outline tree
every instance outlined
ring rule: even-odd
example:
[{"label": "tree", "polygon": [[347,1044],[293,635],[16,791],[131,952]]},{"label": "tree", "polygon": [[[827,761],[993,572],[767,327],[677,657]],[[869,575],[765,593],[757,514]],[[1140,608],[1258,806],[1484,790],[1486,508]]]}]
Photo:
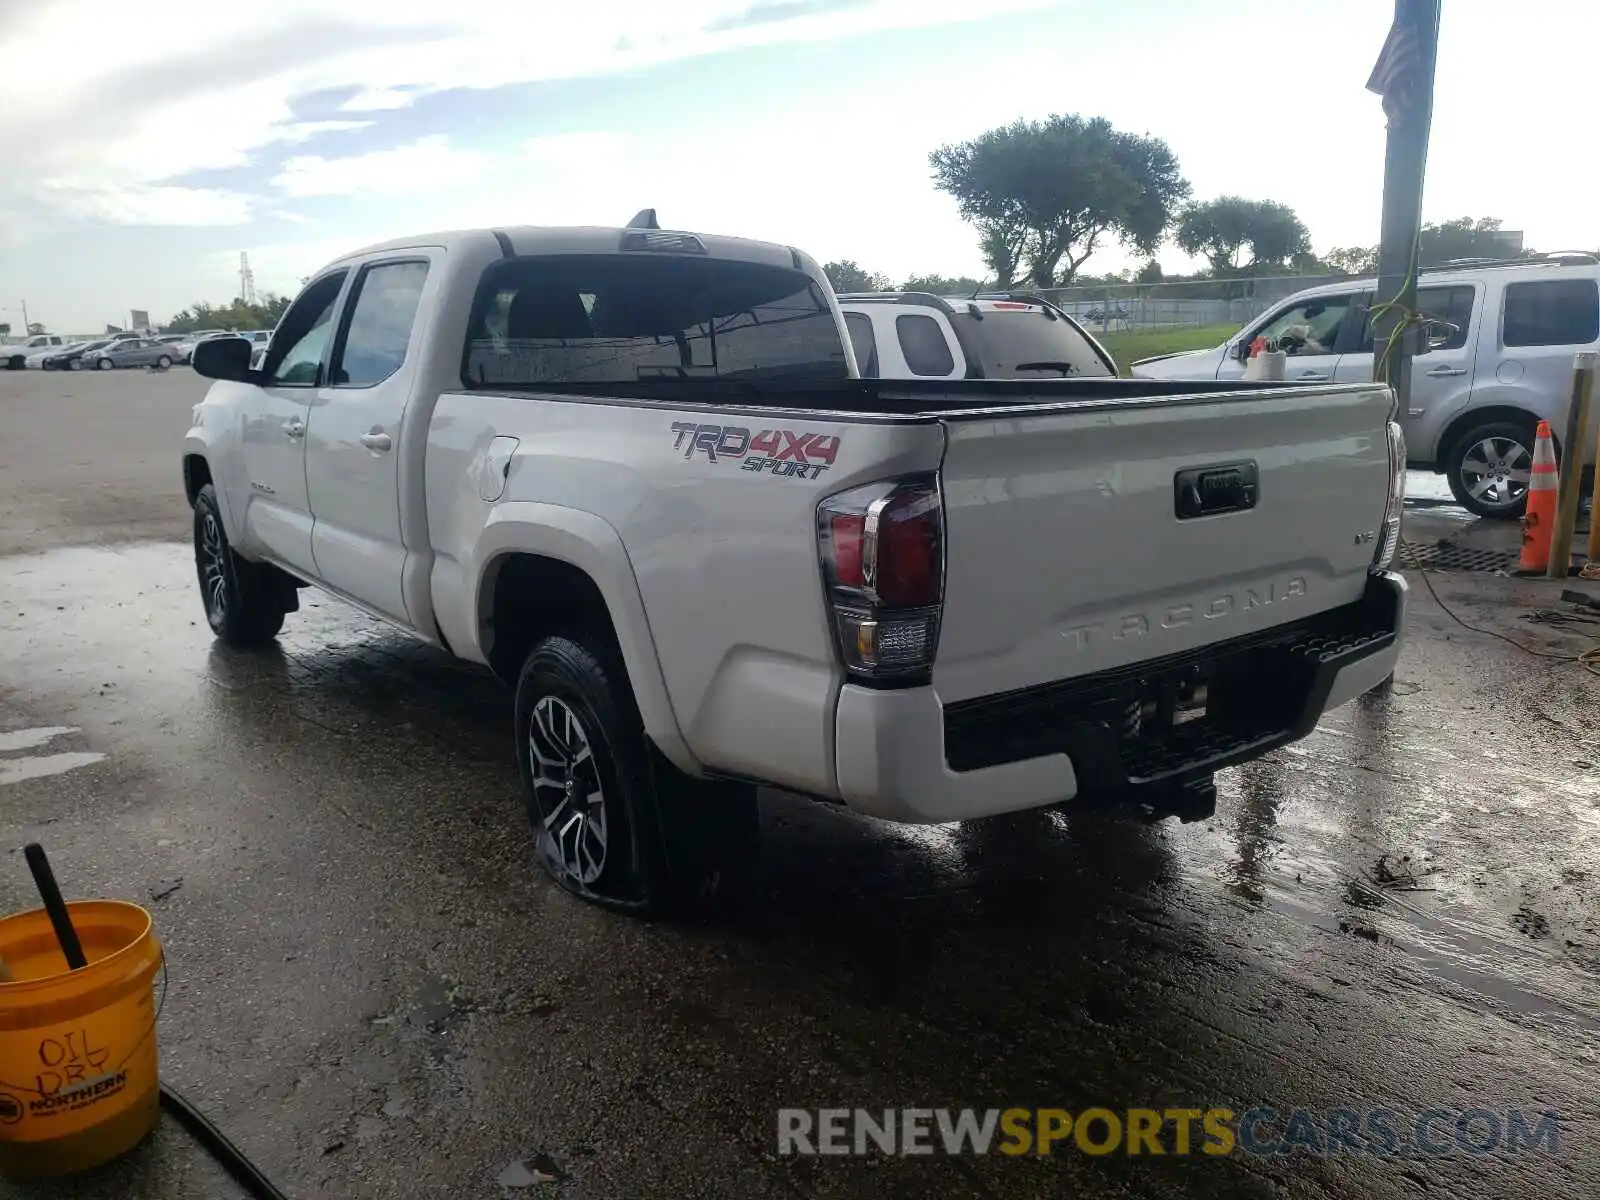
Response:
[{"label": "tree", "polygon": [[892,286],[886,276],[870,272],[849,259],[824,264],[824,271],[836,293],[886,291]]},{"label": "tree", "polygon": [[182,333],[203,329],[249,330],[274,328],[291,302],[290,298],[267,291],[258,303],[251,305],[238,297],[225,307],[201,302],[179,312],[163,326],[165,332]]},{"label": "tree", "polygon": [[1281,268],[1298,259],[1303,263],[1310,250],[1308,230],[1291,208],[1275,201],[1253,201],[1238,196],[1226,196],[1187,207],[1178,221],[1176,244],[1188,254],[1205,257],[1215,276],[1238,275],[1246,265],[1240,258],[1247,246],[1250,252],[1249,269]]},{"label": "tree", "polygon": [[1142,284],[1160,283],[1165,278],[1162,266],[1158,261],[1152,258],[1145,262],[1135,275],[1135,282]]},{"label": "tree", "polygon": [[1419,251],[1419,266],[1429,266],[1455,259],[1467,258],[1516,259],[1525,253],[1520,232],[1502,230],[1502,219],[1464,217],[1435,224],[1425,224],[1420,232]]},{"label": "tree", "polygon": [[1117,131],[1106,119],[1056,114],[1043,121],[1022,121],[989,131],[968,142],[943,146],[929,154],[936,186],[956,199],[962,216],[978,228],[985,258],[1003,287],[1025,261],[1031,283],[1043,287],[1071,283],[1088,257],[1107,240],[1114,239],[1143,253],[1153,253],[1190,188],[1180,175],[1176,158],[1164,140]]},{"label": "tree", "polygon": [[986,282],[967,277],[947,277],[936,274],[912,276],[902,286],[905,291],[923,292],[943,296],[968,296],[990,289]]},{"label": "tree", "polygon": [[1377,273],[1378,246],[1367,246],[1335,247],[1323,257],[1323,263],[1336,272],[1349,275],[1365,275]]}]

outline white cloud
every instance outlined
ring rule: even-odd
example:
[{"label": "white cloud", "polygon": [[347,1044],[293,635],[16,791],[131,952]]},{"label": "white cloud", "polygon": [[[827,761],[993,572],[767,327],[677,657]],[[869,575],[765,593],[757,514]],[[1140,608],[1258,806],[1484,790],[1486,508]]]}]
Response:
[{"label": "white cloud", "polygon": [[280,172],[270,182],[291,197],[405,193],[445,186],[456,186],[479,179],[494,164],[495,156],[486,152],[454,149],[446,135],[433,135],[399,147],[334,160],[315,155],[291,157],[284,163]]},{"label": "white cloud", "polygon": [[[0,109],[8,117],[0,132],[0,162],[21,154],[38,167],[32,178],[74,179],[83,185],[72,212],[99,212],[108,206],[96,197],[120,187],[169,183],[194,172],[243,167],[271,146],[369,126],[372,114],[405,107],[421,96],[456,88],[478,89],[610,72],[736,47],[941,23],[1060,3],[1065,0],[987,0],[980,15],[967,0],[814,0],[814,13],[741,25],[757,0],[684,0],[667,7],[650,0],[601,0],[569,7],[501,0],[442,9],[434,0],[347,0],[334,14],[314,0],[284,0],[272,6],[213,6],[193,0],[164,0],[161,24],[183,36],[124,38],[110,55],[83,53],[83,31],[126,20],[127,7],[116,0],[57,0],[0,22]],[[285,169],[282,186],[295,195],[349,194],[357,188],[322,156],[304,156]],[[364,120],[296,122],[292,102],[318,90],[349,88],[357,80],[361,89],[343,108],[368,115]],[[32,190],[26,180],[0,181],[0,203],[8,188],[24,196]],[[373,170],[403,170],[403,157],[367,163]],[[804,13],[805,5],[790,1],[779,10]],[[118,204],[120,213],[140,212],[138,205]],[[51,129],[42,143],[30,130]]]},{"label": "white cloud", "polygon": [[251,198],[238,193],[218,189],[107,183],[57,178],[44,181],[44,186],[59,193],[62,207],[77,215],[114,224],[182,227],[243,225],[251,219]]}]

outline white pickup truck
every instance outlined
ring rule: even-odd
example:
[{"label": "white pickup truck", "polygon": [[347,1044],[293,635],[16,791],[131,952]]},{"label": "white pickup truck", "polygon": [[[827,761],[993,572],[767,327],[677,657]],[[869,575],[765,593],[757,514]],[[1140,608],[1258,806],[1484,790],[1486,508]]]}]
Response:
[{"label": "white pickup truck", "polygon": [[515,745],[542,865],[569,891],[618,910],[649,911],[740,868],[753,850],[756,784],[772,785],[894,821],[944,822],[1073,801],[1128,806],[1148,818],[1209,815],[1213,773],[1307,734],[1325,711],[1381,683],[1395,668],[1406,587],[1388,568],[1398,537],[1405,453],[1386,388],[1091,379],[884,381],[860,379],[838,302],[813,258],[786,246],[660,230],[648,210],[626,228],[517,228],[422,235],[360,250],[318,271],[286,313],[258,370],[242,338],[201,342],[193,365],[216,382],[194,411],[182,458],[208,623],[225,643],[271,640],[312,584],[459,657],[486,664],[515,688]]}]

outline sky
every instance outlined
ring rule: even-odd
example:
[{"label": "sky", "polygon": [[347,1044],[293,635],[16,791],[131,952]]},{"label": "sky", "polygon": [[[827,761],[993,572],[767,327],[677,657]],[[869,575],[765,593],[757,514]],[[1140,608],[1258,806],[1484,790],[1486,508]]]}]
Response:
[{"label": "sky", "polygon": [[[0,319],[21,330],[21,308],[56,332],[92,332],[144,308],[159,322],[197,300],[223,304],[239,293],[239,252],[248,251],[258,289],[290,293],[322,263],[373,241],[434,230],[520,224],[621,225],[641,207],[656,207],[663,226],[775,240],[889,275],[984,273],[974,234],[930,180],[928,152],[1014,120],[1072,111],[1168,141],[1200,200],[1228,193],[1283,202],[1299,212],[1317,249],[1377,243],[1385,136],[1380,100],[1363,88],[1394,12],[1391,0],[721,0],[467,0],[353,0],[229,6],[162,0],[137,13],[119,0],[0,0]],[[1445,0],[1424,217],[1498,216],[1540,250],[1600,245],[1587,143],[1561,116],[1593,111],[1588,71],[1561,58],[1600,36],[1600,7],[1577,0]],[[1134,261],[1115,249],[1094,255],[1086,271],[1118,270]],[[1188,264],[1170,245],[1158,257],[1171,270]]]}]

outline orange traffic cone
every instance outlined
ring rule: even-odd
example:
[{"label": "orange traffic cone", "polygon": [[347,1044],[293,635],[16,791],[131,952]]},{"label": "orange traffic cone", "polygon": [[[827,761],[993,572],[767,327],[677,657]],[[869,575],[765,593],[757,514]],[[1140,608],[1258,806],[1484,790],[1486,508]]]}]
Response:
[{"label": "orange traffic cone", "polygon": [[1548,569],[1557,507],[1558,471],[1551,430],[1547,421],[1541,420],[1538,424],[1523,526],[1521,555],[1517,571],[1543,573]]}]

